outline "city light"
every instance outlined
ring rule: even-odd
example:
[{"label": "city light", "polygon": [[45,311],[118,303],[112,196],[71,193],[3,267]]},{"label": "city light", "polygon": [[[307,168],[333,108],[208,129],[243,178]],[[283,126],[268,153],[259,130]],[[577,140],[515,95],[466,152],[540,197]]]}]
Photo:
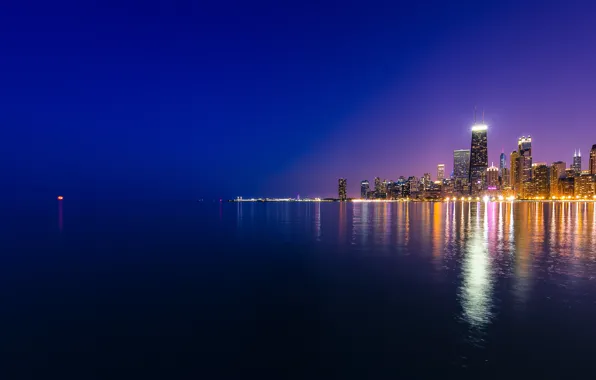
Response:
[{"label": "city light", "polygon": [[57,197],[57,200],[61,200],[60,201],[64,199],[64,197],[60,195],[60,196]]},{"label": "city light", "polygon": [[487,130],[488,126],[484,124],[477,124],[472,127],[472,131],[478,131]]},{"label": "city light", "polygon": [[485,203],[489,201],[490,198],[487,196],[485,196],[482,198]]}]

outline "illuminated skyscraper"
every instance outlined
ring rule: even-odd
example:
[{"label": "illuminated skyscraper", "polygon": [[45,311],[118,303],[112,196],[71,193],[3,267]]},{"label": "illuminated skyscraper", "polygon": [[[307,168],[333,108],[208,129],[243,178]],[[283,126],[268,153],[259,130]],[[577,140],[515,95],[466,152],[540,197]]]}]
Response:
[{"label": "illuminated skyscraper", "polygon": [[493,165],[490,166],[492,167],[487,168],[487,176],[486,174],[487,181],[487,186],[488,190],[495,190],[498,188],[499,180],[499,169]]},{"label": "illuminated skyscraper", "polygon": [[532,147],[531,145],[532,141],[530,136],[527,137],[523,136],[518,140],[518,152],[519,156],[517,160],[517,169],[519,177],[518,182],[519,184],[516,190],[518,195],[525,198],[528,187],[531,183],[532,179]]},{"label": "illuminated skyscraper", "polygon": [[423,187],[423,190],[426,190],[430,188],[431,186],[431,177],[430,173],[424,173],[423,178],[421,179]]},{"label": "illuminated skyscraper", "polygon": [[574,171],[575,175],[580,175],[581,173],[582,162],[581,161],[581,151],[576,151],[575,153],[574,151],[573,163],[571,166],[571,167]]},{"label": "illuminated skyscraper", "polygon": [[361,182],[361,199],[366,199],[368,198],[368,194],[370,189],[369,182],[368,180],[364,180],[362,181]]},{"label": "illuminated skyscraper", "polygon": [[532,167],[533,172],[533,176],[532,183],[533,183],[531,196],[546,199],[550,198],[550,190],[549,171],[548,167],[545,163],[541,163],[536,165]]},{"label": "illuminated skyscraper", "polygon": [[381,179],[379,178],[381,177],[375,177],[374,181],[375,189],[374,187],[375,196],[376,198],[380,198],[382,193],[384,193]]},{"label": "illuminated skyscraper", "polygon": [[590,154],[589,168],[591,176],[592,175],[596,175],[596,144],[594,144],[591,149]]},{"label": "illuminated skyscraper", "polygon": [[469,175],[470,150],[464,149],[459,150],[454,150],[453,155],[453,167],[454,179],[458,180],[468,179]]},{"label": "illuminated skyscraper", "polygon": [[550,196],[554,196],[556,197],[560,196],[560,189],[559,178],[565,176],[566,163],[561,161],[556,161],[551,164],[550,173]]},{"label": "illuminated skyscraper", "polygon": [[516,194],[518,192],[519,184],[519,180],[520,176],[518,164],[519,162],[519,152],[517,151],[513,151],[510,155],[510,185],[513,190],[514,190]]},{"label": "illuminated skyscraper", "polygon": [[589,174],[581,174],[579,175],[575,175],[574,182],[574,195],[577,197],[584,198],[586,197],[591,199],[594,194],[594,177]]},{"label": "illuminated skyscraper", "polygon": [[475,123],[472,127],[472,134],[470,154],[469,178],[470,194],[478,194],[487,188],[486,173],[488,166],[487,134],[487,125]]},{"label": "illuminated skyscraper", "polygon": [[344,178],[340,178],[338,181],[338,190],[339,200],[342,201],[346,201],[347,197],[347,191],[346,193],[347,184],[347,180]]},{"label": "illuminated skyscraper", "polygon": [[443,181],[445,177],[445,165],[443,164],[438,164],[437,167],[437,181]]},{"label": "illuminated skyscraper", "polygon": [[501,189],[511,189],[510,172],[509,168],[505,167],[504,167],[502,171]]},{"label": "illuminated skyscraper", "polygon": [[499,162],[499,174],[498,172],[499,180],[499,184],[502,186],[504,184],[503,179],[503,169],[506,168],[506,156],[504,152],[503,151],[500,155]]}]

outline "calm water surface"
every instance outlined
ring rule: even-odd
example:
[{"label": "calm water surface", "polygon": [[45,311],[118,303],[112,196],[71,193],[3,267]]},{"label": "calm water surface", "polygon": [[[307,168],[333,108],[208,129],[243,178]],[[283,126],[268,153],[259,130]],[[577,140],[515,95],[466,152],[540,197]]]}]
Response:
[{"label": "calm water surface", "polygon": [[186,202],[52,202],[31,202],[3,206],[0,274],[2,378],[298,378],[397,378],[462,373],[507,376],[526,374],[550,377],[596,375],[596,219],[593,203],[378,203],[230,204]]}]

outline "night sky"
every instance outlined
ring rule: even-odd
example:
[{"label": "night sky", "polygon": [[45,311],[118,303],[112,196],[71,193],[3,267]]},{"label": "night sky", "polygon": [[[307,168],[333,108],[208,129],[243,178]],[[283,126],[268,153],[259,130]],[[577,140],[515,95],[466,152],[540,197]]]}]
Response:
[{"label": "night sky", "polygon": [[484,109],[489,130],[489,160],[497,164],[502,149],[509,155],[520,135],[533,135],[533,161],[571,160],[575,149],[581,148],[586,169],[590,147],[596,143],[596,6],[593,2],[449,1],[328,2],[290,1],[194,1],[125,1],[4,2],[0,18],[0,69],[2,73],[0,119],[0,157],[5,185],[2,190],[16,197],[54,198],[57,194],[80,199],[109,198],[188,199],[245,196],[334,196],[337,191],[337,177],[347,177],[349,196],[358,196],[360,180],[436,173],[436,164],[445,162],[447,174],[452,171],[452,150],[469,148],[474,106]]}]

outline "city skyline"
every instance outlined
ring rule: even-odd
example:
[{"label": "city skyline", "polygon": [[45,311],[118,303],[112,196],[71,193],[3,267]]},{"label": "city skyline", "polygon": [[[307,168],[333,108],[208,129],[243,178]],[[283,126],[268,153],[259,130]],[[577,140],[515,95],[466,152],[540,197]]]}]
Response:
[{"label": "city skyline", "polygon": [[[490,149],[483,148],[476,160],[477,166],[484,169],[479,174],[484,175],[484,186],[488,186],[487,169],[491,169],[483,162],[491,162],[490,167],[496,168],[498,172],[498,180],[502,182],[502,170],[505,169],[506,182],[512,185],[517,181],[529,183],[532,179],[533,168],[538,165],[550,166],[551,164],[566,163],[563,159],[554,160],[550,162],[546,161],[537,162],[533,160],[533,139],[532,135],[522,135],[517,138],[517,148],[513,150],[512,155],[508,158],[503,149],[498,156],[498,167],[494,167],[494,161],[490,161]],[[447,166],[443,163],[436,164],[436,177],[432,180],[438,180],[440,171],[444,173],[444,178],[452,178],[456,180],[467,177],[469,182],[465,185],[470,186],[470,180],[472,176],[471,169],[474,163],[470,162],[471,149],[453,149],[452,172],[447,171]],[[484,110],[481,123],[475,120],[469,130],[472,137],[472,148],[474,148],[476,135],[477,142],[482,141],[483,146],[489,145],[490,138],[487,138],[490,127],[484,123]],[[580,148],[573,151],[571,164],[565,168],[578,174],[585,172]],[[596,144],[592,144],[588,160],[587,171],[595,170],[592,175],[596,174]],[[407,178],[411,176],[423,178],[425,174],[417,173],[404,173],[382,180],[394,180],[401,177]],[[519,178],[514,178],[516,165],[520,167]],[[347,198],[359,198],[350,196],[350,188],[347,184]],[[359,190],[359,196],[363,197],[362,186]],[[379,185],[382,177],[375,177]],[[522,197],[524,187],[520,186]],[[460,167],[465,169],[456,169],[461,161]],[[368,180],[362,180],[358,183],[368,182]],[[471,186],[469,191],[474,194]],[[474,109],[474,118],[477,113]],[[416,157],[411,158],[416,162]],[[513,164],[512,160],[517,160]]]},{"label": "city skyline", "polygon": [[488,162],[498,163],[501,150],[509,156],[520,136],[533,135],[534,161],[571,161],[574,149],[582,149],[582,167],[587,169],[596,113],[593,104],[595,51],[585,47],[596,44],[592,18],[596,4],[544,2],[537,13],[535,4],[514,2],[388,2],[368,5],[301,2],[290,11],[281,4],[211,2],[197,6],[183,2],[162,3],[148,0],[141,9],[124,0],[121,13],[104,3],[42,4],[34,9],[16,1],[1,16],[6,35],[0,67],[6,75],[0,117],[2,132],[0,155],[8,185],[4,195],[26,199],[55,199],[58,194],[68,199],[227,199],[239,196],[336,196],[329,179],[348,178],[348,195],[358,196],[360,180],[373,177],[394,178],[398,175],[436,173],[436,164],[444,163],[446,177],[451,173],[453,149],[469,149],[474,105],[486,110],[485,123],[489,125]]}]

